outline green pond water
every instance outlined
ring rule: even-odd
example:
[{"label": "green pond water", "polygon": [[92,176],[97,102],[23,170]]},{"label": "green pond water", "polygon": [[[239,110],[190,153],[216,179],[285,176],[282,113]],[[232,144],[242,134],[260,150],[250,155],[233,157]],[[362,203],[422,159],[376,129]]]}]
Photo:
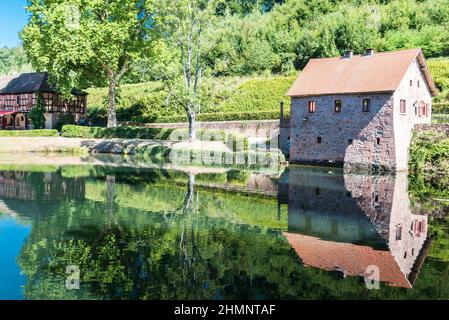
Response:
[{"label": "green pond water", "polygon": [[[444,217],[449,211],[449,203],[439,200],[419,199],[411,195],[409,178],[405,174],[381,175],[346,174],[338,169],[298,167],[273,169],[176,167],[161,165],[150,167],[95,165],[0,165],[0,299],[345,299],[449,299],[449,293],[449,221]],[[374,266],[378,273],[379,289],[369,290],[364,278]]]}]

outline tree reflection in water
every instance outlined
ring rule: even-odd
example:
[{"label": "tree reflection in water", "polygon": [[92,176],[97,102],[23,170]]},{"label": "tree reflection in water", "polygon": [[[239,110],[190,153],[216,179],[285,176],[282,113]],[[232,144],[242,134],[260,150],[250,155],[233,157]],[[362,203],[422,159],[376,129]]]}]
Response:
[{"label": "tree reflection in water", "polygon": [[[407,189],[407,178],[403,176],[366,176],[319,169],[292,168],[279,178],[257,174],[223,171],[205,174],[196,171],[148,170],[130,170],[95,168],[80,176],[65,167],[51,173],[29,172],[0,172],[0,197],[2,213],[15,214],[15,219],[31,222],[32,230],[18,258],[22,272],[28,277],[23,296],[30,299],[332,299],[399,298],[449,297],[449,289],[442,279],[449,273],[448,264],[432,258],[427,216],[410,204]],[[370,263],[381,265],[381,281],[390,284],[379,290],[367,291],[363,281],[364,269]],[[81,270],[81,291],[65,290],[66,269],[67,265],[78,265]],[[338,273],[350,276],[343,280]],[[405,290],[397,287],[412,288],[416,290]],[[273,190],[278,190],[277,200]]]}]

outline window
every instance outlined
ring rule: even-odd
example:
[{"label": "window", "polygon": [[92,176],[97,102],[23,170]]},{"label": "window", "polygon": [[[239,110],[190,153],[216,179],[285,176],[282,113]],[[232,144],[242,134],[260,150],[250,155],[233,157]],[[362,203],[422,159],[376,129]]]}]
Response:
[{"label": "window", "polygon": [[315,195],[318,196],[320,195],[320,188],[316,188],[315,191]]},{"label": "window", "polygon": [[402,225],[400,224],[399,223],[396,227],[396,239],[397,241],[402,239]]},{"label": "window", "polygon": [[420,87],[420,81],[418,79],[417,84],[417,86]]},{"label": "window", "polygon": [[317,137],[317,143],[320,144],[322,143],[322,137]]},{"label": "window", "polygon": [[410,80],[410,87],[414,86],[413,85],[413,80]]},{"label": "window", "polygon": [[379,145],[381,144],[381,139],[380,138],[376,138],[376,142],[378,146]]},{"label": "window", "polygon": [[17,105],[20,105],[20,96],[18,96],[17,95],[16,100]]},{"label": "window", "polygon": [[308,112],[311,113],[315,113],[316,111],[316,102],[314,101],[309,101],[308,104]]},{"label": "window", "polygon": [[407,111],[406,100],[400,100],[400,112],[401,114],[405,114]]},{"label": "window", "polygon": [[370,112],[370,104],[371,100],[369,99],[364,99],[363,102],[363,112]]},{"label": "window", "polygon": [[348,145],[352,145],[354,141],[353,139],[348,139]]},{"label": "window", "polygon": [[425,117],[427,112],[426,111],[426,107],[425,103],[421,103],[420,102],[419,107],[418,113],[419,117]]},{"label": "window", "polygon": [[341,113],[342,111],[342,100],[335,100],[335,102],[334,109],[335,113]]}]

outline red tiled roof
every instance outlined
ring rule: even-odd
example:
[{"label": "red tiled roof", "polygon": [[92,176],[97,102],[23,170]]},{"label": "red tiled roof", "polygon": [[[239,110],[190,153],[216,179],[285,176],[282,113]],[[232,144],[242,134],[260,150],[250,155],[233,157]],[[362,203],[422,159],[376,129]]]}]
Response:
[{"label": "red tiled roof", "polygon": [[378,266],[380,271],[380,281],[388,283],[391,286],[407,288],[413,288],[405,275],[401,270],[390,251],[386,251],[376,250],[370,247],[346,243],[341,243],[323,240],[313,237],[299,234],[285,233],[283,234],[306,266],[314,267],[330,271],[343,270],[350,276],[356,276],[365,277],[368,266]]},{"label": "red tiled roof", "polygon": [[333,58],[311,59],[288,92],[287,95],[293,97],[338,94],[391,92],[396,91],[413,61],[417,58],[432,95],[436,95],[437,90],[431,76],[421,49],[406,50],[391,52],[376,53],[370,56],[360,55],[353,56],[352,58]]}]

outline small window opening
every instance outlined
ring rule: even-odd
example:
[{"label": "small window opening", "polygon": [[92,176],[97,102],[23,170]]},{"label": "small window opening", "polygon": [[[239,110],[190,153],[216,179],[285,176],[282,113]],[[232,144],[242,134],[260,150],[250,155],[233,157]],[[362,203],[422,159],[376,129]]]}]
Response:
[{"label": "small window opening", "polygon": [[334,109],[335,113],[341,113],[342,111],[342,100],[336,100],[335,102]]},{"label": "small window opening", "polygon": [[317,137],[317,143],[320,144],[322,143],[322,137]]},{"label": "small window opening", "polygon": [[352,139],[348,139],[348,144],[351,145],[353,144],[354,140]]},{"label": "small window opening", "polygon": [[370,108],[371,100],[369,99],[364,99],[363,102],[363,112],[370,112]]},{"label": "small window opening", "polygon": [[379,145],[381,144],[381,139],[380,138],[376,138],[376,142],[378,146]]},{"label": "small window opening", "polygon": [[315,113],[316,111],[316,102],[314,101],[309,101],[308,104],[308,109],[309,113]]}]

